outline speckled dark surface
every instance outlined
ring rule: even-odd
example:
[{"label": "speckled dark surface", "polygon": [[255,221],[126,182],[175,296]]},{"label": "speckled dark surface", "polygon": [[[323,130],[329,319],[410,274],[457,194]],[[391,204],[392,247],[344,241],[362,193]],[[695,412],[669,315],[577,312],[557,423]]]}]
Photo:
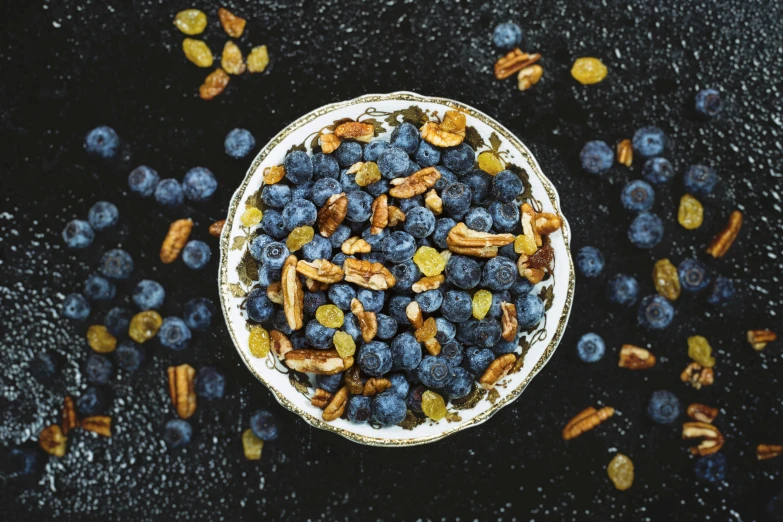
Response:
[{"label": "speckled dark surface", "polygon": [[[138,267],[122,296],[143,276],[161,280],[168,292],[165,314],[180,314],[182,301],[193,296],[217,297],[215,255],[206,277],[177,264],[162,267],[156,256],[170,219],[187,215],[196,221],[195,237],[207,240],[206,227],[221,216],[249,161],[230,161],[222,151],[223,136],[235,126],[251,129],[260,145],[297,117],[323,104],[371,92],[406,90],[458,99],[495,117],[527,142],[558,189],[573,230],[573,247],[595,244],[607,255],[606,273],[598,280],[579,280],[571,322],[557,354],[518,401],[481,426],[432,445],[400,450],[363,447],[310,427],[278,405],[241,364],[222,325],[196,338],[189,350],[174,355],[161,349],[139,375],[123,376],[111,385],[116,433],[110,441],[85,434],[74,435],[66,458],[52,459],[35,479],[19,480],[0,473],[0,509],[12,519],[244,520],[766,520],[769,500],[781,490],[781,459],[758,463],[754,454],[756,443],[783,443],[782,343],[756,354],[743,339],[748,327],[781,328],[780,278],[783,225],[781,206],[783,4],[771,0],[711,2],[544,1],[517,3],[465,1],[401,2],[233,2],[249,22],[240,47],[268,44],[272,62],[266,74],[234,78],[225,94],[209,104],[196,97],[204,73],[182,58],[180,33],[170,24],[176,11],[196,4],[211,16],[205,39],[216,52],[225,42],[213,2],[91,1],[8,2],[3,9],[0,54],[4,72],[0,100],[4,161],[0,215],[0,445],[33,444],[41,427],[58,419],[62,396],[86,388],[78,367],[89,350],[83,337],[87,325],[75,326],[60,318],[62,295],[78,288],[104,250],[120,245],[132,252]],[[740,280],[741,295],[733,305],[716,313],[698,297],[681,297],[673,325],[658,335],[637,328],[634,310],[609,308],[601,292],[606,276],[622,270],[639,277],[643,295],[654,292],[649,274],[655,259],[697,257],[734,207],[745,210],[747,225],[726,259],[707,261],[714,271]],[[581,173],[576,155],[586,139],[603,139],[612,144],[648,123],[661,126],[671,138],[667,154],[678,170],[676,181],[657,192],[655,209],[666,221],[666,240],[650,252],[632,249],[625,234],[629,221],[619,204],[619,188],[641,168],[616,167],[601,179]],[[644,412],[652,390],[674,390],[684,404],[699,401],[721,408],[716,424],[726,436],[727,475],[720,485],[698,483],[678,422],[670,426],[653,425]],[[160,426],[173,416],[165,390],[165,367],[183,361],[221,366],[230,378],[226,399],[198,407],[193,444],[178,452],[165,451]],[[140,163],[155,167],[163,177],[180,177],[192,166],[205,165],[216,173],[222,186],[213,202],[171,213],[127,196],[126,173]],[[498,83],[492,76],[491,27],[507,18],[519,21],[528,32],[527,50],[542,52],[545,77],[532,91],[518,93],[513,80]],[[697,160],[714,166],[723,178],[715,194],[703,200],[707,217],[700,230],[686,232],[675,222],[683,169]],[[82,216],[100,198],[117,204],[122,224],[84,252],[65,252],[58,234],[67,220]],[[264,404],[279,414],[283,437],[267,445],[261,462],[244,461],[239,436],[251,411]],[[686,362],[686,337],[698,333],[710,338],[717,360],[716,385],[695,392],[678,381]],[[98,124],[113,125],[125,142],[123,159],[111,167],[89,161],[81,146],[84,133]],[[614,405],[619,414],[592,432],[566,444],[559,438],[563,424],[585,406]],[[586,54],[601,57],[611,71],[603,84],[579,87],[567,74],[573,59]],[[66,368],[52,386],[45,387],[28,377],[27,364],[40,349],[59,353]],[[718,119],[706,123],[694,117],[692,95],[706,85],[724,90],[728,107]],[[615,367],[621,343],[649,346],[660,359],[654,370],[633,373]],[[618,493],[606,477],[606,465],[617,450],[632,457],[637,476],[632,490]],[[604,360],[588,366],[576,358],[574,343],[586,331],[599,332],[609,348]]]}]

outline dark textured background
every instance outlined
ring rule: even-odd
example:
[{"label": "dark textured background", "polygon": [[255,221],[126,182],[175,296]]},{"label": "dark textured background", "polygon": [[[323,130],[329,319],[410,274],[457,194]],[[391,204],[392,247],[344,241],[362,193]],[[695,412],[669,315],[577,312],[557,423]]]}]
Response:
[{"label": "dark textured background", "polygon": [[[406,90],[458,99],[496,117],[529,145],[556,186],[573,229],[574,249],[593,243],[608,257],[605,274],[597,280],[579,280],[570,325],[555,357],[519,400],[481,426],[424,447],[396,450],[364,447],[312,428],[279,406],[242,366],[222,325],[196,338],[185,353],[158,352],[140,374],[118,378],[113,384],[115,436],[109,440],[75,433],[66,458],[50,460],[40,476],[24,481],[0,475],[0,509],[14,518],[112,519],[419,520],[765,520],[767,503],[781,488],[781,459],[759,463],[753,454],[757,442],[783,443],[780,341],[757,354],[742,339],[748,327],[780,328],[781,184],[781,63],[783,4],[774,0],[673,1],[399,2],[230,2],[249,22],[239,46],[268,45],[272,63],[265,74],[233,78],[225,94],[208,104],[196,96],[205,73],[183,59],[180,34],[170,23],[178,9],[203,7],[211,21],[203,37],[217,54],[225,41],[212,1],[4,1],[0,18],[1,108],[3,159],[0,219],[0,367],[0,445],[33,444],[41,427],[58,419],[62,397],[85,389],[78,367],[88,351],[82,326],[59,319],[62,296],[80,287],[104,250],[120,245],[132,253],[138,268],[114,305],[144,276],[162,281],[168,292],[164,314],[178,314],[185,299],[202,295],[216,299],[216,250],[208,272],[192,273],[180,263],[162,267],[156,256],[169,222],[184,215],[196,220],[195,237],[210,241],[205,228],[222,215],[249,162],[229,160],[222,150],[223,135],[238,125],[252,131],[260,145],[297,117],[321,105],[367,93]],[[602,139],[613,144],[647,123],[661,126],[671,137],[668,155],[680,174],[692,161],[712,164],[723,178],[714,195],[704,199],[706,218],[700,230],[687,232],[676,224],[676,203],[682,193],[680,178],[656,193],[656,210],[666,222],[666,240],[650,252],[632,249],[625,235],[629,220],[619,205],[619,188],[641,168],[616,167],[600,180],[579,170],[577,154],[586,139]],[[655,335],[637,328],[634,311],[609,308],[601,292],[606,277],[623,269],[639,278],[643,294],[654,292],[649,274],[655,259],[697,257],[734,207],[745,210],[746,225],[727,258],[708,261],[715,272],[738,278],[742,297],[717,313],[696,296],[680,298],[673,326]],[[644,413],[649,394],[659,388],[672,389],[685,405],[698,400],[722,409],[716,423],[726,437],[727,475],[722,485],[699,484],[678,424],[654,426]],[[183,362],[219,365],[230,379],[226,399],[201,406],[193,419],[195,441],[181,452],[166,452],[160,426],[173,415],[166,394],[165,367]],[[141,163],[180,180],[188,168],[202,164],[216,173],[222,187],[212,202],[171,213],[127,195],[126,173]],[[544,79],[527,93],[517,92],[514,80],[495,82],[490,71],[497,55],[490,42],[491,28],[509,18],[527,28],[527,50],[543,53]],[[100,198],[114,202],[121,211],[121,226],[99,236],[89,251],[64,251],[59,234],[66,221],[81,216]],[[715,386],[694,392],[677,380],[687,361],[686,337],[697,333],[708,336],[718,361]],[[244,461],[239,436],[251,411],[268,405],[280,418],[282,438],[266,445],[262,462]],[[111,166],[90,162],[81,147],[84,134],[99,123],[114,126],[126,144],[122,160]],[[610,404],[619,414],[594,431],[566,444],[559,438],[563,424],[583,407]],[[39,349],[58,352],[66,367],[55,383],[44,388],[27,374],[27,363]],[[714,122],[699,121],[692,110],[693,93],[709,85],[724,91],[728,109]],[[649,346],[660,359],[654,370],[634,373],[615,367],[621,343]],[[567,73],[575,57],[600,56],[611,72],[602,84],[582,88]],[[637,476],[631,491],[617,492],[606,477],[606,465],[618,449],[633,458]],[[592,366],[579,362],[573,345],[585,331],[597,331],[607,340],[607,357]]]}]

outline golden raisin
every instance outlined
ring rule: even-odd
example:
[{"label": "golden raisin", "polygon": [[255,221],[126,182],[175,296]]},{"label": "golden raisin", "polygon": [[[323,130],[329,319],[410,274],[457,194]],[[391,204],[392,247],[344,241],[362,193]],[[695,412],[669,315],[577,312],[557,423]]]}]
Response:
[{"label": "golden raisin", "polygon": [[262,211],[259,209],[254,207],[250,207],[245,210],[241,216],[240,220],[243,226],[248,227],[257,225],[261,222],[263,215]]},{"label": "golden raisin", "polygon": [[678,300],[681,290],[679,276],[676,268],[669,259],[665,258],[655,262],[653,273],[653,280],[656,291],[661,295],[670,300]]},{"label": "golden raisin", "polygon": [[524,254],[529,256],[535,253],[537,249],[537,247],[534,239],[522,234],[516,237],[514,244],[514,251],[518,254]]},{"label": "golden raisin", "polygon": [[331,328],[338,328],[342,326],[344,321],[344,313],[340,308],[332,304],[326,304],[318,307],[315,314],[316,320],[323,326]]},{"label": "golden raisin", "polygon": [[698,363],[703,367],[708,368],[714,367],[715,363],[715,359],[712,355],[712,349],[709,343],[705,337],[696,335],[688,338],[688,356],[694,361]]},{"label": "golden raisin", "polygon": [[213,63],[213,56],[211,51],[205,42],[196,39],[186,38],[183,41],[183,50],[187,59],[199,67],[211,67]]},{"label": "golden raisin", "polygon": [[223,28],[228,35],[233,38],[239,38],[243,32],[246,24],[246,20],[240,17],[235,15],[225,8],[220,8],[218,11],[218,17]]},{"label": "golden raisin", "polygon": [[189,35],[196,35],[202,33],[206,27],[207,23],[207,17],[205,13],[197,9],[189,9],[178,12],[175,17],[174,24],[182,33]]},{"label": "golden raisin", "polygon": [[263,179],[265,185],[270,185],[275,184],[279,182],[284,178],[285,174],[285,170],[283,165],[277,165],[275,166],[264,168]]},{"label": "golden raisin", "polygon": [[703,206],[696,198],[689,194],[686,194],[681,197],[678,213],[678,222],[686,229],[691,230],[699,228],[703,221]]},{"label": "golden raisin", "polygon": [[505,168],[505,163],[497,153],[493,151],[484,151],[478,155],[478,165],[480,169],[494,176]]},{"label": "golden raisin", "polygon": [[153,310],[147,310],[137,314],[131,319],[129,327],[129,336],[135,341],[139,343],[143,343],[154,337],[158,333],[163,321],[159,313]]},{"label": "golden raisin", "polygon": [[440,274],[445,268],[446,262],[442,255],[438,251],[431,247],[427,246],[423,246],[418,249],[413,258],[414,262],[425,276],[431,277]]},{"label": "golden raisin", "polygon": [[418,342],[424,342],[435,337],[437,333],[437,325],[436,321],[434,317],[430,317],[423,322],[422,326],[415,331],[415,337]]},{"label": "golden raisin", "polygon": [[605,65],[599,59],[592,57],[584,57],[576,60],[573,65],[571,71],[571,76],[583,85],[595,84],[601,82],[607,75],[608,71]]},{"label": "golden raisin", "polygon": [[481,289],[474,294],[472,302],[472,313],[475,318],[479,320],[483,319],[489,311],[492,303],[492,293],[486,290]]},{"label": "golden raisin", "polygon": [[223,92],[230,80],[230,76],[220,68],[218,68],[208,75],[199,89],[199,94],[202,99],[207,100],[211,100]]},{"label": "golden raisin", "polygon": [[355,342],[351,335],[342,331],[337,331],[333,337],[333,341],[335,348],[340,356],[341,358],[346,358],[354,355],[356,348]]},{"label": "golden raisin", "polygon": [[252,355],[256,357],[262,358],[267,356],[271,348],[270,336],[267,330],[260,326],[256,325],[251,328],[249,338],[249,349]]},{"label": "golden raisin", "polygon": [[289,234],[286,240],[286,245],[291,253],[298,250],[313,239],[314,235],[314,229],[309,226],[301,226],[293,229]]},{"label": "golden raisin", "polygon": [[92,325],[88,328],[87,335],[88,345],[97,353],[109,353],[115,350],[117,342],[116,338],[111,334],[105,326],[101,325]]},{"label": "golden raisin", "polygon": [[266,44],[261,46],[258,46],[252,49],[247,59],[247,65],[249,73],[260,73],[265,70],[269,63],[268,51]]},{"label": "golden raisin", "polygon": [[421,407],[426,416],[435,421],[439,421],[445,417],[447,412],[445,402],[442,396],[430,390],[426,390],[422,395]]},{"label": "golden raisin", "polygon": [[617,489],[621,491],[629,489],[632,485],[634,477],[634,468],[633,463],[630,458],[618,452],[607,467],[607,473]]},{"label": "golden raisin", "polygon": [[221,66],[228,74],[237,75],[241,74],[247,69],[243,59],[242,53],[238,46],[233,41],[227,41],[222,52],[221,62]]},{"label": "golden raisin", "polygon": [[377,165],[375,162],[364,162],[364,163],[355,176],[355,181],[358,186],[366,186],[381,179],[381,174]]},{"label": "golden raisin", "polygon": [[242,432],[242,441],[244,454],[247,460],[260,460],[261,458],[264,441],[256,436],[249,428]]}]

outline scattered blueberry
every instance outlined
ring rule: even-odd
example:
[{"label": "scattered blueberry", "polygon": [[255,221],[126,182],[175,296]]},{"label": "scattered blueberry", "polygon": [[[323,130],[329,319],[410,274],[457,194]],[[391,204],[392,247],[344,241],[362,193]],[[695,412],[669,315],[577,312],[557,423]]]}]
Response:
[{"label": "scattered blueberry", "polygon": [[63,303],[63,314],[66,318],[80,321],[86,319],[90,315],[91,308],[89,303],[81,293],[72,293],[67,295]]},{"label": "scattered blueberry", "polygon": [[473,328],[473,340],[476,346],[487,348],[491,348],[499,342],[502,332],[500,324],[496,319],[487,317],[477,322],[479,323]]},{"label": "scattered blueberry", "polygon": [[441,154],[439,149],[425,141],[422,140],[415,154],[415,162],[423,168],[437,165],[440,160]]},{"label": "scattered blueberry", "polygon": [[76,409],[81,416],[91,416],[105,413],[108,407],[108,399],[103,391],[99,388],[91,386],[86,389],[76,401]]},{"label": "scattered blueberry", "polygon": [[725,480],[726,464],[726,457],[721,453],[715,453],[699,458],[694,465],[694,473],[698,479],[712,484],[716,484]]},{"label": "scattered blueberry", "polygon": [[204,366],[199,369],[195,378],[195,389],[198,396],[205,399],[218,399],[223,398],[225,391],[225,378],[223,372],[212,366]]},{"label": "scattered blueberry", "polygon": [[263,214],[261,223],[261,227],[270,237],[277,239],[283,239],[289,234],[281,213],[273,209],[267,209]]},{"label": "scattered blueberry", "polygon": [[682,290],[687,292],[694,293],[704,290],[708,286],[711,281],[711,277],[707,268],[702,262],[695,259],[686,258],[679,264],[677,268]]},{"label": "scattered blueberry", "polygon": [[591,332],[583,335],[579,340],[577,344],[577,353],[580,359],[584,362],[591,363],[596,362],[604,356],[605,352],[605,344],[602,338],[597,334]]},{"label": "scattered blueberry", "polygon": [[270,441],[278,438],[279,430],[278,423],[273,414],[269,410],[261,409],[255,412],[251,415],[249,424],[251,429],[256,436],[265,441]]},{"label": "scattered blueberry", "polygon": [[106,315],[104,319],[104,324],[109,332],[116,337],[126,336],[128,332],[130,321],[134,314],[131,310],[123,307],[113,307]]},{"label": "scattered blueberry", "polygon": [[407,169],[409,164],[409,158],[405,151],[396,147],[389,147],[379,155],[377,162],[378,168],[384,178],[391,179],[403,176]]},{"label": "scattered blueberry", "polygon": [[713,117],[722,111],[724,104],[719,91],[715,89],[708,88],[698,92],[695,97],[695,110],[701,115],[707,117]]},{"label": "scattered blueberry", "polygon": [[480,377],[486,370],[489,365],[494,361],[495,357],[494,353],[490,349],[475,347],[468,347],[465,352],[464,358],[462,364],[472,375]]},{"label": "scattered blueberry", "polygon": [[412,258],[416,250],[416,244],[414,239],[409,233],[402,231],[395,231],[382,241],[382,252],[388,261],[394,263],[401,263]]},{"label": "scattered blueberry", "polygon": [[175,419],[167,422],[164,427],[163,440],[169,449],[175,449],[187,445],[191,441],[192,435],[192,427],[187,421],[180,419]]},{"label": "scattered blueberry", "polygon": [[446,291],[441,307],[441,311],[444,318],[454,323],[460,323],[465,321],[472,316],[472,300],[470,295],[466,292],[455,290]]},{"label": "scattered blueberry", "polygon": [[118,135],[111,127],[105,126],[100,126],[93,129],[86,135],[84,147],[88,154],[108,160],[114,158],[117,154],[119,150],[120,142]]},{"label": "scattered blueberry", "polygon": [[233,158],[238,159],[246,157],[255,147],[256,144],[255,139],[252,134],[248,130],[240,128],[235,128],[228,133],[224,141],[224,148],[227,155]]},{"label": "scattered blueberry", "polygon": [[544,304],[538,296],[531,294],[525,294],[518,297],[516,302],[518,325],[519,329],[528,329],[537,325],[542,319],[545,313]]},{"label": "scattered blueberry", "polygon": [[461,177],[460,182],[465,185],[470,189],[471,197],[471,202],[475,205],[485,206],[489,202],[493,177],[479,169],[475,169]]},{"label": "scattered blueberry", "polygon": [[655,422],[661,424],[670,424],[675,421],[681,412],[681,408],[679,400],[672,392],[665,390],[658,390],[653,393],[648,403],[647,412],[651,419]]},{"label": "scattered blueberry", "polygon": [[353,287],[348,284],[343,283],[339,283],[331,286],[328,291],[328,296],[332,303],[339,307],[342,310],[349,310],[351,301],[357,296],[356,292]]},{"label": "scattered blueberry", "polygon": [[606,290],[606,295],[610,302],[624,306],[631,306],[636,302],[638,295],[638,283],[634,277],[624,274],[616,274],[607,281]]},{"label": "scattered blueberry", "polygon": [[457,367],[462,362],[464,355],[464,348],[457,340],[452,340],[442,344],[440,356],[446,359],[453,367]]},{"label": "scattered blueberry", "polygon": [[321,153],[317,153],[312,156],[311,161],[313,169],[313,176],[316,180],[326,178],[330,178],[337,179],[340,174],[340,169],[336,159],[332,155],[328,155]]},{"label": "scattered blueberry", "polygon": [[181,351],[187,347],[191,339],[191,332],[185,323],[181,318],[172,316],[164,319],[159,331],[158,335],[161,345],[172,350]]},{"label": "scattered blueberry", "polygon": [[287,231],[290,231],[297,227],[304,226],[311,226],[315,224],[317,217],[317,209],[313,203],[304,199],[293,199],[285,207],[282,214],[283,219]]},{"label": "scattered blueberry", "polygon": [[92,228],[97,231],[101,231],[111,227],[117,224],[119,217],[119,213],[117,207],[112,203],[104,201],[98,201],[88,210],[88,220]]},{"label": "scattered blueberry", "polygon": [[641,212],[633,220],[628,230],[628,236],[630,241],[638,248],[650,249],[659,244],[663,237],[664,232],[663,221],[655,214],[648,212]]},{"label": "scattered blueberry", "polygon": [[112,362],[105,356],[92,353],[88,355],[83,367],[84,374],[88,383],[94,385],[103,385],[107,383],[112,376],[114,371]]},{"label": "scattered blueberry", "polygon": [[666,137],[662,130],[653,126],[647,126],[637,130],[634,135],[632,141],[634,151],[644,158],[648,158],[658,156],[662,154],[664,150],[666,142]]},{"label": "scattered blueberry", "polygon": [[341,388],[343,381],[343,372],[331,375],[327,375],[319,374],[315,376],[316,384],[317,387],[325,390],[331,393],[336,393]]},{"label": "scattered blueberry", "polygon": [[650,185],[644,181],[640,180],[631,180],[626,184],[621,193],[621,203],[625,209],[635,213],[649,211],[652,207],[654,203],[654,191]]},{"label": "scattered blueberry", "polygon": [[696,196],[706,196],[712,193],[720,178],[715,171],[715,170],[708,166],[699,164],[690,166],[688,170],[685,174],[683,180],[684,185],[687,191]]},{"label": "scattered blueberry", "polygon": [[338,148],[333,153],[340,167],[347,168],[362,160],[362,149],[360,144],[355,142],[342,142]]},{"label": "scattered blueberry", "polygon": [[490,204],[489,209],[494,229],[498,232],[503,233],[513,232],[520,220],[520,218],[518,206],[512,203],[503,203],[495,201]]},{"label": "scattered blueberry", "polygon": [[50,352],[38,352],[30,363],[29,369],[34,378],[43,383],[49,382],[57,374],[58,366],[56,358]]},{"label": "scattered blueberry", "polygon": [[148,197],[153,194],[160,180],[158,173],[152,168],[142,165],[132,170],[128,177],[128,185],[131,192],[141,197]]},{"label": "scattered blueberry", "polygon": [[323,177],[314,183],[312,194],[313,202],[317,207],[321,208],[331,196],[342,192],[342,188],[340,184],[336,179],[329,177]]},{"label": "scattered blueberry", "polygon": [[736,293],[735,285],[731,279],[721,276],[716,277],[711,290],[707,298],[707,302],[712,305],[717,307],[724,306],[733,300]]},{"label": "scattered blueberry", "polygon": [[441,163],[452,172],[458,176],[466,173],[473,168],[476,159],[474,150],[466,143],[454,147],[448,148],[443,151],[441,155]]},{"label": "scattered blueberry", "polygon": [[90,245],[94,239],[94,232],[88,221],[75,219],[66,224],[66,225],[62,232],[62,238],[68,248],[75,249],[83,249]]},{"label": "scattered blueberry", "polygon": [[373,202],[373,199],[371,195],[363,191],[352,191],[347,194],[348,203],[347,207],[346,218],[349,221],[362,223],[368,221],[372,215],[371,206]]},{"label": "scattered blueberry", "polygon": [[389,148],[390,146],[389,142],[384,141],[380,140],[374,140],[369,143],[364,147],[363,156],[364,161],[377,162],[381,154]]},{"label": "scattered blueberry", "polygon": [[184,247],[181,254],[183,262],[189,269],[198,270],[206,266],[211,257],[211,249],[205,242],[198,240],[190,240]]},{"label": "scattered blueberry", "polygon": [[316,320],[312,319],[307,324],[305,328],[305,337],[312,348],[323,349],[328,349],[332,347],[333,343],[333,338],[336,331],[334,328],[326,327],[322,325]]},{"label": "scattered blueberry", "polygon": [[466,226],[471,229],[480,232],[489,232],[493,224],[493,220],[489,211],[481,207],[474,207],[465,215],[464,222]]},{"label": "scattered blueberry", "polygon": [[167,207],[179,207],[184,201],[184,193],[181,185],[176,179],[168,178],[160,181],[157,185],[154,191],[155,200],[160,204]]},{"label": "scattered blueberry", "polygon": [[374,312],[376,313],[381,311],[384,305],[384,301],[385,293],[382,291],[371,290],[362,288],[357,293],[357,297],[363,306],[365,311],[370,312]]},{"label": "scattered blueberry", "polygon": [[206,331],[210,326],[212,318],[215,313],[215,306],[209,299],[201,297],[197,297],[189,300],[185,303],[183,310],[183,318],[188,327],[192,330],[197,331]]},{"label": "scattered blueberry", "polygon": [[107,301],[113,299],[116,293],[116,289],[115,285],[105,278],[97,274],[91,274],[85,281],[83,285],[83,293],[89,300],[96,301]]},{"label": "scattered blueberry", "polygon": [[498,256],[490,259],[484,266],[482,278],[482,285],[494,291],[501,291],[510,289],[514,284],[519,276],[518,269],[515,263],[507,258]]},{"label": "scattered blueberry", "polygon": [[660,157],[655,157],[647,160],[644,164],[642,170],[642,175],[647,182],[654,184],[662,184],[671,180],[674,175],[674,169],[671,163],[667,159]]},{"label": "scattered blueberry", "polygon": [[467,396],[471,391],[473,387],[474,377],[465,369],[455,365],[452,370],[452,377],[449,381],[443,388],[443,390],[448,397],[452,399],[459,399]]},{"label": "scattered blueberry", "polygon": [[422,384],[431,388],[441,388],[447,385],[452,378],[453,374],[453,367],[445,358],[438,356],[426,355],[417,368],[417,375]]},{"label": "scattered blueberry", "polygon": [[477,286],[481,282],[482,271],[480,266],[477,261],[469,257],[460,255],[452,255],[447,264],[445,270],[446,280],[457,287],[463,289],[471,289]]},{"label": "scattered blueberry", "polygon": [[265,206],[269,208],[281,209],[291,202],[292,196],[290,186],[279,183],[278,184],[268,185],[264,186],[261,193],[261,199]]},{"label": "scattered blueberry", "polygon": [[578,270],[586,277],[592,278],[598,276],[602,272],[604,265],[604,259],[602,253],[598,248],[591,246],[586,246],[581,248],[577,254],[576,261]]},{"label": "scattered blueberry", "polygon": [[674,309],[669,301],[662,296],[657,294],[644,297],[639,304],[638,313],[638,320],[639,324],[648,329],[657,330],[663,329],[669,326],[674,316]]},{"label": "scattered blueberry", "polygon": [[165,297],[165,291],[162,285],[155,281],[146,279],[139,282],[134,290],[132,298],[134,302],[142,311],[147,310],[157,310],[162,307]]},{"label": "scattered blueberry", "polygon": [[398,328],[398,322],[392,317],[385,314],[377,313],[376,317],[378,329],[377,330],[377,337],[382,340],[390,340],[395,336]]},{"label": "scattered blueberry", "polygon": [[261,323],[267,321],[271,317],[274,310],[273,304],[267,297],[266,288],[258,287],[250,291],[247,295],[245,302],[245,307],[249,318],[253,321]]},{"label": "scattered blueberry", "polygon": [[508,170],[503,170],[495,175],[492,181],[492,195],[494,199],[504,203],[509,203],[515,200],[524,190],[524,184],[517,174]]},{"label": "scattered blueberry", "polygon": [[392,363],[391,368],[397,370],[411,370],[417,368],[422,359],[422,349],[420,344],[410,332],[403,332],[391,341],[390,348]]},{"label": "scattered blueberry", "polygon": [[523,39],[523,32],[521,28],[518,24],[509,21],[509,22],[500,23],[495,28],[492,35],[492,40],[495,47],[503,51],[510,51],[516,47],[520,47]]},{"label": "scattered blueberry", "polygon": [[350,397],[346,410],[347,417],[349,421],[360,424],[367,423],[372,415],[371,402],[371,398],[358,395],[355,395]]},{"label": "scattered blueberry", "polygon": [[26,476],[31,475],[37,471],[40,467],[41,454],[33,447],[26,447],[14,447],[9,450],[7,456],[7,468],[10,476]]},{"label": "scattered blueberry", "polygon": [[119,343],[115,351],[117,363],[120,369],[130,372],[137,371],[143,363],[145,359],[145,353],[142,347],[130,339],[126,339]]},{"label": "scattered blueberry", "polygon": [[434,289],[419,293],[415,297],[415,301],[419,304],[420,308],[423,313],[431,314],[437,311],[441,306],[443,299],[443,295],[440,289]]},{"label": "scattered blueberry", "polygon": [[433,213],[427,207],[416,207],[408,211],[405,218],[404,225],[405,231],[415,238],[424,238],[432,234],[435,228],[436,221]]},{"label": "scattered blueberry", "polygon": [[605,142],[596,140],[587,142],[580,153],[580,159],[582,167],[585,171],[591,174],[601,174],[612,167],[614,160],[614,152]]}]

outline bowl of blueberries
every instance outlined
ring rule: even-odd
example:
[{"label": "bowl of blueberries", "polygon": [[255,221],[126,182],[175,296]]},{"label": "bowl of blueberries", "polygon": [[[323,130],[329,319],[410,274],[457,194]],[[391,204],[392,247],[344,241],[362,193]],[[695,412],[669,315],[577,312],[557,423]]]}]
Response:
[{"label": "bowl of blueberries", "polygon": [[289,124],[260,151],[232,199],[222,235],[219,280],[222,308],[230,335],[243,362],[280,403],[312,425],[364,444],[395,447],[429,443],[484,421],[517,398],[554,353],[565,329],[573,300],[575,277],[569,249],[570,229],[560,207],[558,194],[528,149],[511,132],[486,114],[452,100],[398,92],[362,97],[321,107]]}]

